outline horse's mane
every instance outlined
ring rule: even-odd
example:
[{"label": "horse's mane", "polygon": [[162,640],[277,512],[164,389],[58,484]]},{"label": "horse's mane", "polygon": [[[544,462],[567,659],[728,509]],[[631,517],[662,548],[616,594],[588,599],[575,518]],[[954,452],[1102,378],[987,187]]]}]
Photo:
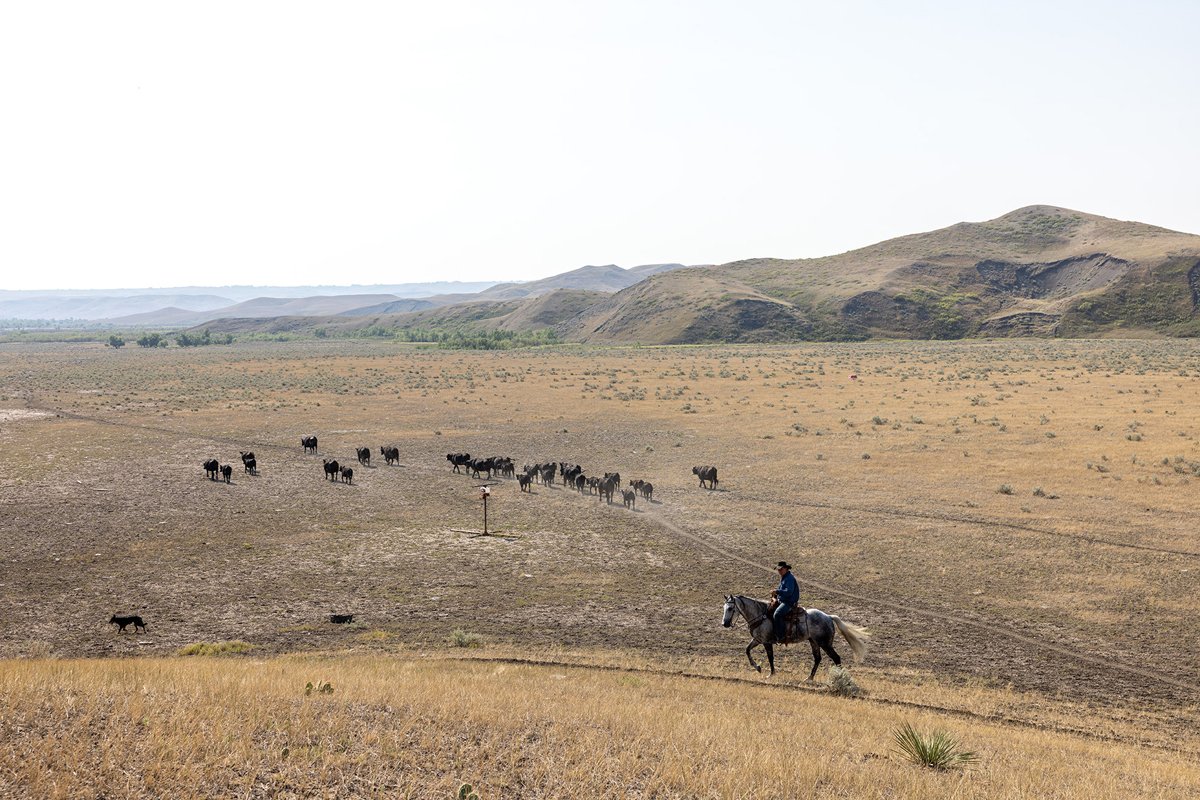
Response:
[{"label": "horse's mane", "polygon": [[764,608],[768,606],[770,602],[743,595],[735,595],[733,599],[741,599],[758,605]]}]

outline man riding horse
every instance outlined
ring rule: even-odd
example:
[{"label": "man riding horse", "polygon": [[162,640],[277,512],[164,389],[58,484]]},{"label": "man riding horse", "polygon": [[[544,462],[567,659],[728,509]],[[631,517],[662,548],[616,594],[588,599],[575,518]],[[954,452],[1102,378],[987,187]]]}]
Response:
[{"label": "man riding horse", "polygon": [[774,638],[777,643],[785,643],[787,636],[787,617],[799,602],[799,588],[796,578],[791,572],[791,565],[784,561],[779,561],[775,570],[780,574],[780,582],[777,588],[771,591],[773,609],[772,614]]}]

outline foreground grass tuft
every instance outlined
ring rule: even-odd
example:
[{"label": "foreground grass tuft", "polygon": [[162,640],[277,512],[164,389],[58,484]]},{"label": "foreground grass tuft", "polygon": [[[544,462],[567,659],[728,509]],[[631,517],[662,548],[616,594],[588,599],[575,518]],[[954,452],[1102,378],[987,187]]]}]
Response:
[{"label": "foreground grass tuft", "polygon": [[893,731],[893,736],[898,752],[913,763],[941,771],[945,771],[962,768],[978,761],[980,757],[975,752],[961,750],[957,741],[946,732],[936,731],[929,735],[923,735],[914,730],[909,723],[905,723]]},{"label": "foreground grass tuft", "polygon": [[179,649],[178,654],[184,656],[190,656],[194,655],[207,656],[237,654],[247,652],[253,648],[252,644],[239,640],[231,640],[211,643],[205,642],[192,643]]}]

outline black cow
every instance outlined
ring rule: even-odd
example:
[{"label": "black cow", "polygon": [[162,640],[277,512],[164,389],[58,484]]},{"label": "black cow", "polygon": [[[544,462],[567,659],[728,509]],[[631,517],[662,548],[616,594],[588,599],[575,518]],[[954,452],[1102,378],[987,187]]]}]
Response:
[{"label": "black cow", "polygon": [[473,477],[479,478],[482,472],[486,472],[488,479],[491,479],[493,470],[495,469],[495,459],[490,458],[484,459],[475,459],[468,461],[466,465]]},{"label": "black cow", "polygon": [[340,468],[338,462],[335,460],[323,459],[323,467],[325,475],[330,481],[336,481],[340,473]]},{"label": "black cow", "polygon": [[358,462],[362,465],[369,467],[371,456],[370,447],[364,447],[362,448],[356,448]]},{"label": "black cow", "polygon": [[109,624],[114,624],[118,625],[118,633],[123,633],[125,629],[128,625],[133,624],[135,628],[135,634],[139,628],[143,631],[147,631],[146,625],[141,617],[137,615],[123,616],[113,615],[110,619]]},{"label": "black cow", "polygon": [[241,452],[241,457],[244,467],[244,471],[252,475],[256,475],[256,461],[255,454],[252,452]]},{"label": "black cow", "polygon": [[532,480],[531,476],[527,474],[517,475],[517,479],[521,492],[530,492]]},{"label": "black cow", "polygon": [[652,501],[654,488],[650,482],[643,481],[640,490],[643,497],[648,501]]},{"label": "black cow", "polygon": [[631,509],[634,509],[636,501],[636,492],[631,489],[622,491],[624,507]]},{"label": "black cow", "polygon": [[574,477],[574,487],[582,494],[588,486],[588,478],[581,472]]},{"label": "black cow", "polygon": [[381,447],[380,450],[381,455],[385,458],[385,463],[390,466],[394,463],[398,463],[399,457],[399,449],[396,447]]},{"label": "black cow", "polygon": [[217,480],[218,474],[220,467],[219,461],[215,459],[210,459],[203,462],[203,467],[208,478],[212,480]]},{"label": "black cow", "polygon": [[305,453],[311,452],[316,453],[318,445],[318,438],[315,436],[307,436],[301,438],[302,445]]},{"label": "black cow", "polygon": [[352,484],[353,478],[353,469],[350,467],[341,467],[340,470],[341,480],[346,483]]},{"label": "black cow", "polygon": [[330,614],[329,621],[334,624],[344,624],[353,623],[354,614],[335,614]]},{"label": "black cow", "polygon": [[[693,474],[699,478],[701,488],[716,489],[718,484],[717,471],[717,467],[705,465],[706,466],[697,466],[693,467]],[[706,483],[710,484],[708,487],[704,487]]]},{"label": "black cow", "polygon": [[231,477],[233,469],[231,465],[225,464],[220,467],[220,472],[224,480],[224,482],[229,483],[231,482]]},{"label": "black cow", "polygon": [[618,481],[611,478],[605,478],[597,483],[600,499],[605,500],[611,505],[613,496],[618,485]]},{"label": "black cow", "polygon": [[460,467],[469,465],[471,458],[470,453],[449,453],[446,457],[454,467],[453,471],[456,473],[460,473]]}]

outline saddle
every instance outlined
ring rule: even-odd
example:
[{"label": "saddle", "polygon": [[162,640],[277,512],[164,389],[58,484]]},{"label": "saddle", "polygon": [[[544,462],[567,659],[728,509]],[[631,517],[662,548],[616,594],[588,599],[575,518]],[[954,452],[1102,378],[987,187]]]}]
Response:
[{"label": "saddle", "polygon": [[[807,639],[807,609],[798,605],[785,616],[785,628],[783,632],[775,631],[775,644],[788,644]],[[777,604],[773,602],[768,613],[772,613]]]}]

